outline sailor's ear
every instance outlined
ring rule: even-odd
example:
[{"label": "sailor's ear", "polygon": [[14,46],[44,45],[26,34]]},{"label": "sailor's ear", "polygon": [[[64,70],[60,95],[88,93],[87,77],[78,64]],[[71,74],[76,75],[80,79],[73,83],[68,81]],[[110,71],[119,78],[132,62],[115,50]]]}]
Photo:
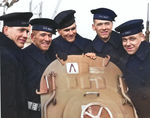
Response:
[{"label": "sailor's ear", "polygon": [[95,32],[95,26],[96,25],[92,24],[92,28]]},{"label": "sailor's ear", "polygon": [[8,29],[10,28],[8,26],[4,26],[3,29],[2,33],[3,32],[7,37],[9,33]]}]

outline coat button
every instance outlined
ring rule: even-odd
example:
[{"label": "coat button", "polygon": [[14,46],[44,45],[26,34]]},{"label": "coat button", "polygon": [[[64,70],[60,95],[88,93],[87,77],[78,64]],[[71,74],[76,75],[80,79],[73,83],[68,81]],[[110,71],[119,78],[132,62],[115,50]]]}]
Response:
[{"label": "coat button", "polygon": [[36,84],[34,84],[34,87],[36,87]]},{"label": "coat button", "polygon": [[130,99],[133,101],[136,99],[132,98]]},{"label": "coat button", "polygon": [[143,81],[142,80],[141,85],[145,86],[145,81]]},{"label": "coat button", "polygon": [[140,67],[139,70],[142,71],[143,69],[143,67]]},{"label": "coat button", "polygon": [[145,95],[143,95],[143,100],[145,100],[147,96]]},{"label": "coat button", "polygon": [[133,85],[131,84],[127,87],[129,87],[129,89],[131,89]]}]

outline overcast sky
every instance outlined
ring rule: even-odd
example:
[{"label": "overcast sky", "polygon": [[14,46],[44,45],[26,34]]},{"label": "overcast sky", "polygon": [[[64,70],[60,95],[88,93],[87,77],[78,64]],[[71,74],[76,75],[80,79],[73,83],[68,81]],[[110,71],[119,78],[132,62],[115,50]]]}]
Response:
[{"label": "overcast sky", "polygon": [[[42,10],[42,17],[45,18],[51,18],[51,20],[55,12],[54,13],[58,1],[61,1],[58,9],[56,14],[62,11],[63,10],[73,9],[76,10],[75,17],[76,17],[77,29],[78,33],[84,37],[92,39],[96,36],[95,32],[92,30],[93,16],[90,12],[91,9],[94,9],[102,7],[108,8],[114,10],[117,15],[116,19],[115,17],[114,27],[113,29],[122,23],[128,21],[126,20],[139,19],[143,19],[144,21],[144,25],[146,28],[147,14],[147,6],[149,2],[150,4],[150,0],[32,0],[33,1],[32,8],[33,9],[42,1],[43,1]],[[19,12],[29,11],[29,5],[31,0],[19,0],[20,1],[16,3],[11,7],[6,10],[6,13],[16,12],[21,11]],[[4,8],[0,7],[0,15],[4,14],[3,13],[3,9]],[[36,9],[32,12],[38,12],[39,9]],[[36,15],[34,15],[34,17],[39,17]]]}]

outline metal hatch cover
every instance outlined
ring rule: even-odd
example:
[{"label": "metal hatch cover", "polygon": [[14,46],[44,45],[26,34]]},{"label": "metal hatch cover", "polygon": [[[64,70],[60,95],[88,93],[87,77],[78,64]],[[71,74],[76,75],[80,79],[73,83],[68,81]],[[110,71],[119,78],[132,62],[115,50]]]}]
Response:
[{"label": "metal hatch cover", "polygon": [[122,73],[116,65],[111,62],[107,62],[107,65],[104,65],[104,58],[98,57],[94,60],[90,59],[90,58],[83,55],[70,55],[66,61],[62,65],[57,59],[50,64],[45,70],[41,78],[40,91],[36,93],[41,94],[41,110],[42,118],[137,118],[135,113],[134,108],[131,103],[129,105],[130,99],[127,99],[127,102],[123,102],[125,98],[121,93],[119,79],[122,75]]}]

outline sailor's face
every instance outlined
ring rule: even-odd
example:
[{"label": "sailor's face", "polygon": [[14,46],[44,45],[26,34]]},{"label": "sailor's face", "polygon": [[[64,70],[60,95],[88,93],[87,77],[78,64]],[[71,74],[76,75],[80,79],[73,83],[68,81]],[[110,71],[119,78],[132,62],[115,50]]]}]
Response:
[{"label": "sailor's face", "polygon": [[133,55],[138,49],[142,41],[144,41],[144,35],[141,33],[139,33],[137,34],[124,37],[122,37],[122,40],[123,46],[126,51],[129,55]]},{"label": "sailor's face", "polygon": [[62,29],[57,30],[59,31],[58,32],[63,38],[64,39],[69,42],[74,42],[75,40],[75,39],[77,32],[76,28],[76,24],[75,23],[70,26]]},{"label": "sailor's face", "polygon": [[99,20],[95,19],[94,22],[94,24],[92,26],[93,30],[96,31],[96,32],[101,39],[102,40],[105,42],[107,42],[109,39],[111,35],[113,24],[111,21],[103,20]]},{"label": "sailor's face", "polygon": [[37,47],[44,53],[48,50],[51,44],[52,40],[52,33],[47,32],[43,31],[33,31],[31,35],[31,38],[35,46]]},{"label": "sailor's face", "polygon": [[5,26],[4,30],[4,34],[12,40],[13,40],[18,47],[23,48],[28,36],[29,28],[30,27],[11,27]]}]

